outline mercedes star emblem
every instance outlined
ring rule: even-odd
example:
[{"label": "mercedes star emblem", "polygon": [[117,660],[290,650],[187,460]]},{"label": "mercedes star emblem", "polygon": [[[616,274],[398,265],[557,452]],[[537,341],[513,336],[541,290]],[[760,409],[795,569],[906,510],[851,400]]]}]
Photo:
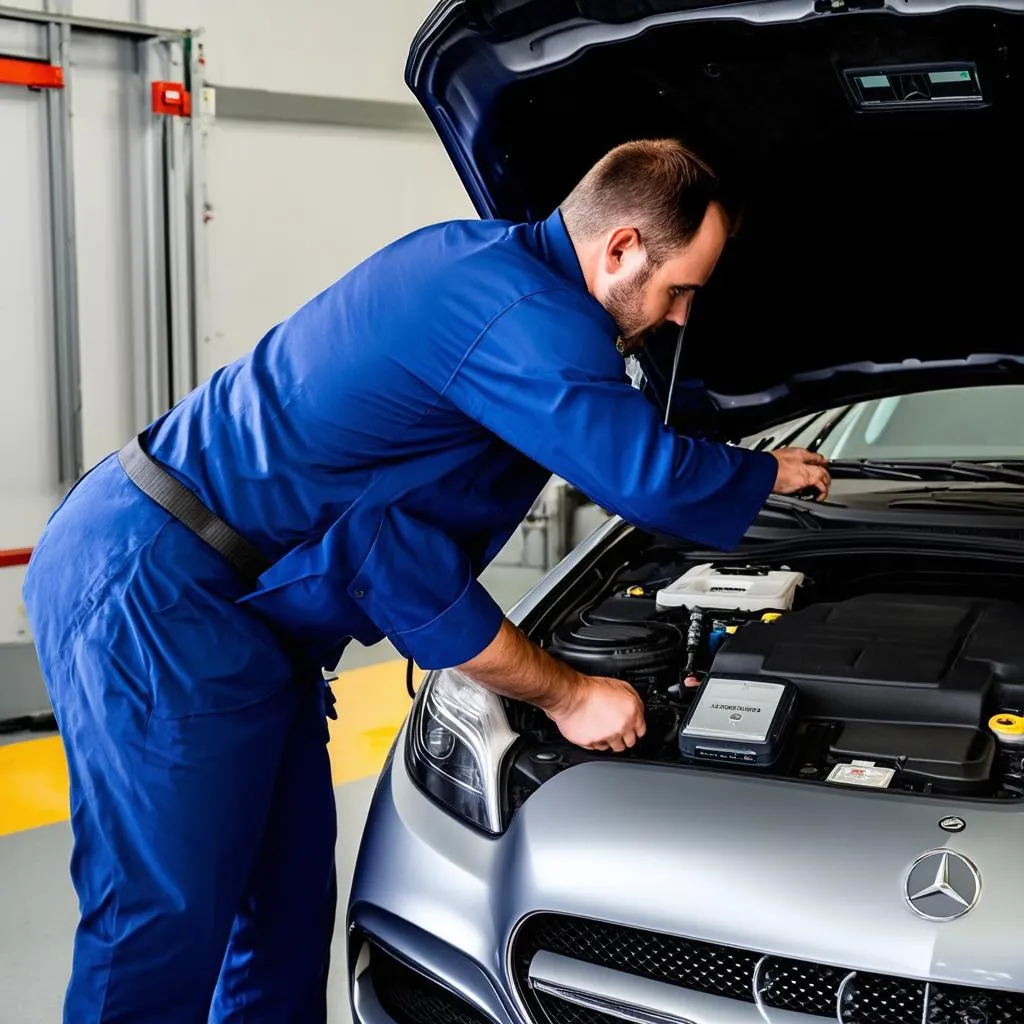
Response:
[{"label": "mercedes star emblem", "polygon": [[970,911],[976,905],[981,889],[980,875],[974,865],[960,854],[946,850],[933,850],[924,854],[915,861],[906,878],[905,892],[907,903],[914,912],[926,920],[942,922],[955,920]]}]

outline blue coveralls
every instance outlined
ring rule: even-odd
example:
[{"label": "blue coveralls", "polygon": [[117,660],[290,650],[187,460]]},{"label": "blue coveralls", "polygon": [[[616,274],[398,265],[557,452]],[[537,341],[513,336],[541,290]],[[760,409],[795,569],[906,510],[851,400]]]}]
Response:
[{"label": "blue coveralls", "polygon": [[321,666],[333,667],[350,637],[368,645],[386,636],[424,668],[452,666],[476,655],[493,639],[503,615],[476,577],[512,534],[552,472],[635,524],[722,548],[734,547],[775,483],[776,463],[770,455],[683,438],[662,427],[656,408],[628,382],[612,320],[590,294],[558,211],[540,224],[471,221],[440,224],[404,237],[360,265],[268,333],[249,355],[222,369],[146,432],[146,449],[274,563],[252,590],[225,561],[136,488],[112,455],[87,474],[51,518],[28,569],[24,597],[70,767],[74,881],[81,907],[64,1020],[85,1022],[323,1021],[329,941],[335,916],[334,849],[336,826],[327,750]]}]

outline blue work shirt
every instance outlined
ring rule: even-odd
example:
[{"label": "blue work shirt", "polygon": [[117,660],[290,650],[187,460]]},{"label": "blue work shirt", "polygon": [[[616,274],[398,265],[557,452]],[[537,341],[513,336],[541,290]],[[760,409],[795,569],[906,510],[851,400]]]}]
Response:
[{"label": "blue work shirt", "polygon": [[362,263],[269,332],[250,354],[220,370],[151,428],[144,442],[148,450],[274,562],[255,590],[238,601],[326,662],[350,637],[368,645],[386,636],[424,669],[457,665],[480,653],[496,635],[503,613],[476,578],[516,529],[552,473],[566,479],[600,506],[641,527],[725,549],[737,544],[774,485],[778,463],[768,454],[680,437],[662,424],[656,408],[628,381],[613,319],[591,295],[558,210],[542,223],[459,221],[427,227],[395,242]]}]

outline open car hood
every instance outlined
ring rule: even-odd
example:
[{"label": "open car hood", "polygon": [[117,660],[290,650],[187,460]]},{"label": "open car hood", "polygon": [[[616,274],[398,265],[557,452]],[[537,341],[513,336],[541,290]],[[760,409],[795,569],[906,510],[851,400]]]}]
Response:
[{"label": "open car hood", "polygon": [[[1024,2],[956,3],[933,0],[771,0],[735,4],[688,0],[448,0],[437,7],[412,44],[406,80],[435,127],[480,215],[514,220],[540,219],[552,211],[594,161],[611,147],[631,138],[675,136],[705,155],[744,200],[743,226],[694,306],[680,361],[672,417],[679,426],[711,436],[738,438],[812,411],[866,398],[930,388],[1024,380],[1024,188],[1017,151],[1024,97]],[[652,341],[641,359],[650,396],[663,406],[676,338],[674,331]]]}]

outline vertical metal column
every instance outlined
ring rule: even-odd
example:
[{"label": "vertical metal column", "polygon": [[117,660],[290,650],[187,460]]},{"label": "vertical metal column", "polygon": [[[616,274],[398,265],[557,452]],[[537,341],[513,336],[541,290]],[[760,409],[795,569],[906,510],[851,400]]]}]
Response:
[{"label": "vertical metal column", "polygon": [[51,24],[47,27],[49,61],[65,68],[65,88],[49,90],[47,97],[49,174],[51,197],[51,220],[55,318],[55,356],[59,450],[58,468],[61,487],[67,489],[80,477],[83,467],[81,388],[78,311],[76,248],[69,61],[70,27],[66,24]]},{"label": "vertical metal column", "polygon": [[[194,278],[193,169],[191,147],[190,119],[166,116],[163,123],[166,212],[168,286],[171,374],[171,403],[179,401],[193,389],[197,382],[197,358],[195,334],[195,312],[192,283]],[[171,79],[184,81],[187,89],[190,85],[190,48],[180,43],[167,42]]]},{"label": "vertical metal column", "polygon": [[183,81],[188,90],[195,64],[187,38],[150,40],[138,43],[136,66],[141,86],[138,113],[138,138],[133,148],[132,177],[133,245],[138,254],[133,287],[137,309],[135,319],[138,338],[135,373],[136,421],[140,428],[161,415],[197,385],[198,308],[196,298],[197,249],[200,236],[196,206],[198,163],[195,154],[194,119],[153,114],[150,87],[153,81]]},{"label": "vertical metal column", "polygon": [[187,126],[190,153],[191,215],[192,236],[190,285],[192,295],[194,368],[195,384],[199,383],[200,366],[199,355],[200,347],[209,339],[209,275],[206,242],[207,213],[210,208],[206,176],[207,145],[210,121],[205,101],[205,62],[202,45],[196,35],[185,40],[189,71],[187,83],[192,95],[192,114]]},{"label": "vertical metal column", "polygon": [[151,422],[169,406],[171,395],[168,327],[163,144],[163,126],[151,112],[150,82],[167,76],[164,48],[155,40],[141,40],[137,43],[135,68],[139,87],[132,113],[135,130],[132,134],[130,168],[131,180],[130,189],[133,259],[133,324],[137,341],[134,353],[135,426],[138,430]]}]

